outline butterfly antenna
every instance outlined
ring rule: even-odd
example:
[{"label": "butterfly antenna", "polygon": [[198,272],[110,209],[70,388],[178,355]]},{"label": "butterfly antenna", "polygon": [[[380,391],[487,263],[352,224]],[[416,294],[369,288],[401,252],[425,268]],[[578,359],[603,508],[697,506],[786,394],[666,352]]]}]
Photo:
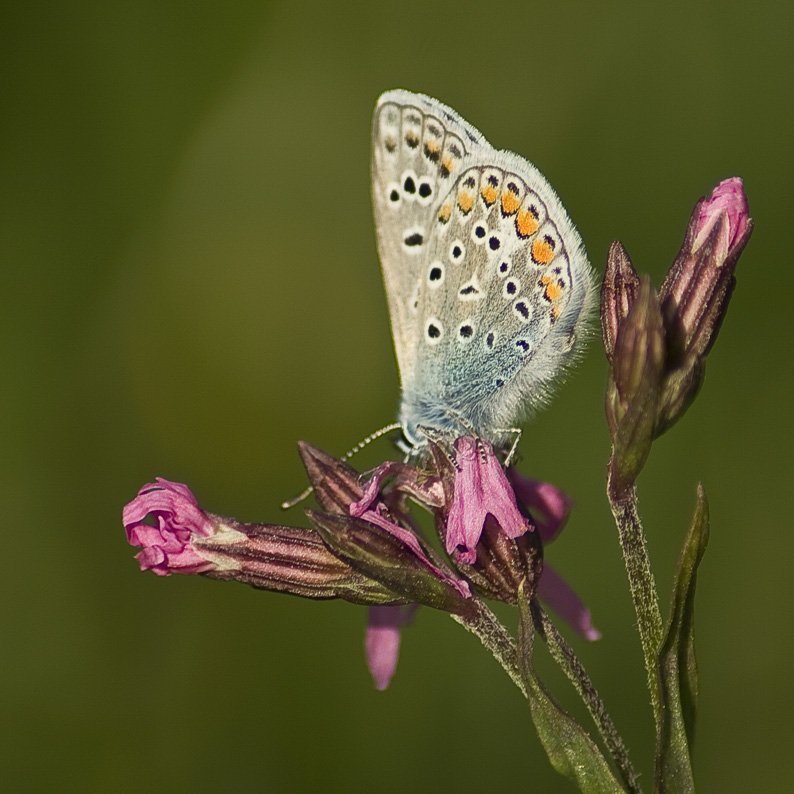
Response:
[{"label": "butterfly antenna", "polygon": [[[347,461],[371,443],[391,431],[402,428],[400,423],[393,423],[384,427],[373,433],[358,443],[339,459],[343,462]],[[285,510],[292,508],[310,496],[314,489],[313,486],[308,486],[305,490],[295,497],[282,503],[281,508]]]},{"label": "butterfly antenna", "polygon": [[344,462],[347,461],[370,444],[387,433],[402,427],[401,423],[393,423],[376,431],[358,443],[339,459]]},{"label": "butterfly antenna", "polygon": [[281,503],[281,509],[286,510],[295,506],[310,496],[314,489],[313,486],[308,486],[305,490],[295,497]]}]

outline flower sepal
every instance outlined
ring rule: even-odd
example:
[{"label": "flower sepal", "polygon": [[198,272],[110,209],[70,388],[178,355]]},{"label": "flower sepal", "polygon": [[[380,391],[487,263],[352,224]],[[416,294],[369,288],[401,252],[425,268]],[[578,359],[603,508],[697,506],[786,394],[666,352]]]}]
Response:
[{"label": "flower sepal", "polygon": [[468,614],[472,608],[471,593],[467,582],[456,578],[433,561],[409,531],[397,525],[386,527],[372,522],[373,514],[367,511],[362,518],[306,510],[308,517],[334,555],[365,576],[379,582],[394,594],[395,599],[417,603],[461,615]]}]

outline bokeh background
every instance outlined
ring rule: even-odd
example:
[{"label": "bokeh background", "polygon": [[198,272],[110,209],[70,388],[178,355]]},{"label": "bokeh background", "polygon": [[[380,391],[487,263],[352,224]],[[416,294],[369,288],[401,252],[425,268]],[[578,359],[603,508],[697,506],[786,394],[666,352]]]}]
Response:
[{"label": "bokeh background", "polygon": [[[248,520],[285,521],[278,505],[305,485],[294,441],[304,439],[337,454],[395,417],[398,389],[369,205],[369,132],[372,107],[381,91],[398,86],[433,94],[458,110],[496,146],[523,153],[544,171],[564,199],[600,272],[611,239],[621,238],[637,266],[659,282],[679,247],[693,203],[726,176],[742,175],[757,227],[738,269],[738,285],[699,399],[682,422],[656,444],[639,488],[662,601],[667,605],[674,565],[701,480],[712,502],[712,540],[699,577],[697,622],[702,695],[695,765],[703,791],[787,791],[794,774],[791,683],[794,537],[788,499],[792,478],[792,238],[794,27],[788,3],[684,2],[357,3],[140,0],[129,3],[88,2],[4,4],[0,24],[0,274],[3,572],[0,787],[5,791],[336,792],[573,791],[545,762],[524,702],[477,641],[442,614],[425,609],[405,634],[398,673],[386,694],[373,691],[362,653],[365,609],[342,603],[316,603],[193,577],[141,575],[120,526],[121,507],[156,475],[188,483],[207,509]],[[603,494],[608,442],[602,407],[606,363],[596,344],[549,410],[526,428],[521,445],[524,472],[563,485],[578,501],[570,526],[547,555],[589,602],[604,640],[592,645],[573,640],[651,787],[652,730],[634,621],[614,529]],[[566,706],[581,715],[573,694],[539,651],[539,666]],[[362,468],[394,453],[385,441],[361,456]]]}]

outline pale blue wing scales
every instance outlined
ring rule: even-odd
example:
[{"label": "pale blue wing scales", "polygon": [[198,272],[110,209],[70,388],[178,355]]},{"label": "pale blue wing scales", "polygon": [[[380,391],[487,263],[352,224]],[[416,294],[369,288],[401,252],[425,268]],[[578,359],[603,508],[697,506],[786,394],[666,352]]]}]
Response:
[{"label": "pale blue wing scales", "polygon": [[475,152],[464,161],[460,176],[439,204],[434,226],[428,241],[427,262],[419,293],[415,360],[417,376],[404,387],[402,415],[412,438],[417,424],[461,429],[455,418],[459,416],[485,436],[493,436],[501,428],[513,426],[526,412],[543,403],[553,382],[570,359],[578,331],[592,304],[593,279],[579,236],[550,186],[531,164],[508,152]]}]

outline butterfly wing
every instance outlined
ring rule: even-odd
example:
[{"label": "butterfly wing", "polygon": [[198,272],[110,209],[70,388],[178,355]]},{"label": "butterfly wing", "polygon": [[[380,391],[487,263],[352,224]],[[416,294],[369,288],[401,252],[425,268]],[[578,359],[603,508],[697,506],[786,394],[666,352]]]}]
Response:
[{"label": "butterfly wing", "polygon": [[[461,431],[461,420],[479,433],[492,439],[546,399],[550,386],[573,356],[593,300],[594,280],[581,239],[552,187],[533,165],[513,153],[496,150],[458,115],[431,98],[391,91],[384,106],[399,108],[400,131],[410,150],[418,129],[438,128],[464,152],[451,169],[425,167],[420,174],[415,164],[431,159],[422,151],[391,169],[389,181],[374,178],[382,173],[381,166],[373,166],[373,194],[384,275],[403,386],[401,416],[409,441],[423,443],[418,424]],[[376,114],[373,162],[383,162],[399,116],[396,110],[388,116]],[[416,181],[430,180],[431,193],[423,205],[417,199],[400,204],[416,171]],[[397,213],[388,216],[391,188],[397,191]]]},{"label": "butterfly wing", "polygon": [[379,99],[374,113],[372,139],[372,197],[377,241],[391,320],[393,338],[402,382],[410,382],[413,377],[420,333],[416,300],[425,266],[426,244],[439,196],[447,193],[454,174],[471,146],[481,140],[480,134],[463,121],[454,111],[429,97],[400,90],[385,92]]}]

